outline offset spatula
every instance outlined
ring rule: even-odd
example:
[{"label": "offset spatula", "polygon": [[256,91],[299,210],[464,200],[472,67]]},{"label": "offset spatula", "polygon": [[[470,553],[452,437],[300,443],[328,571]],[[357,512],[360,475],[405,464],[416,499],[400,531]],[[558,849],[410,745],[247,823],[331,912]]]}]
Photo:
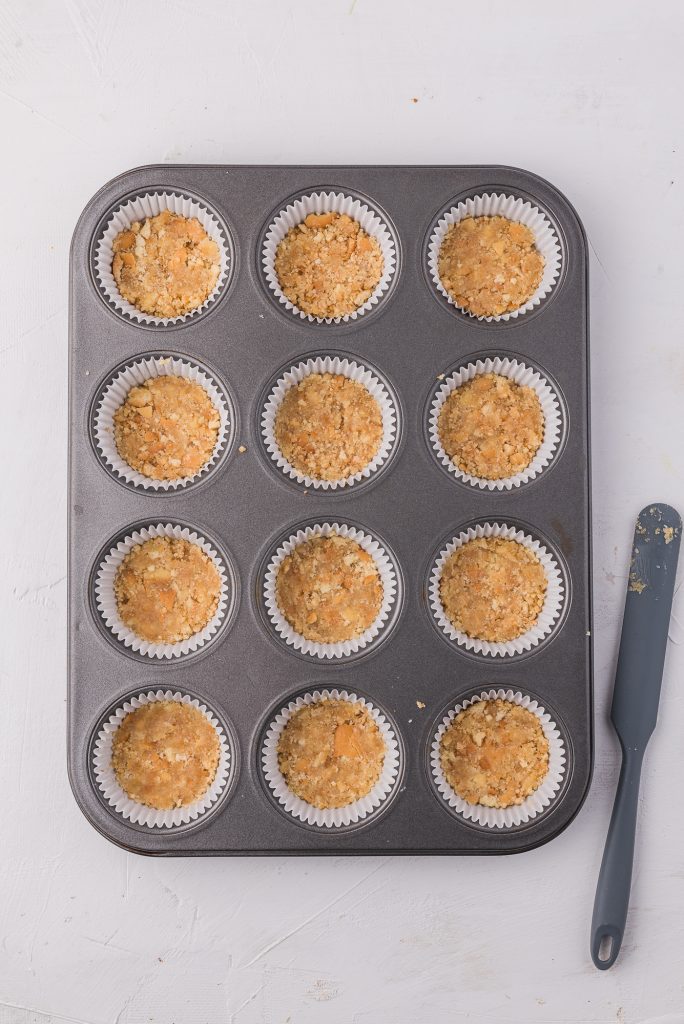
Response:
[{"label": "offset spatula", "polygon": [[621,947],[627,914],[631,881],[640,776],[644,752],[656,723],[682,528],[680,515],[670,505],[654,504],[644,508],[637,519],[612,704],[611,718],[622,747],[622,763],[616,796],[598,881],[591,928],[591,956],[597,968],[604,970],[613,965]]}]

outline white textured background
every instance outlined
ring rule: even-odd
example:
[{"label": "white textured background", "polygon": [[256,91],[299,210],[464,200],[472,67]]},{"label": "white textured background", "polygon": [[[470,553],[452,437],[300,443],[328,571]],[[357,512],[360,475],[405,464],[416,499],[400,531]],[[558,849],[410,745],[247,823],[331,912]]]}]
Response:
[{"label": "white textured background", "polygon": [[[588,934],[594,888],[616,775],[616,744],[606,720],[633,518],[643,503],[662,499],[684,508],[683,400],[684,380],[682,113],[684,18],[679,0],[664,2],[408,2],[401,0],[0,0],[0,446],[0,630],[2,813],[0,832],[0,1024],[82,1021],[91,1024],[439,1024],[449,1022],[528,1024],[680,1024],[684,1019],[684,856],[682,727],[684,719],[684,646],[670,645],[659,727],[646,762],[631,915],[621,958],[612,972],[596,973],[588,958]],[[156,161],[506,163],[534,169],[565,191],[583,218],[592,247],[592,278],[597,735],[595,781],[585,808],[567,833],[547,847],[514,859],[148,860],[125,854],[98,836],[76,809],[65,772],[67,249],[78,212],[103,182],[130,166]]]}]

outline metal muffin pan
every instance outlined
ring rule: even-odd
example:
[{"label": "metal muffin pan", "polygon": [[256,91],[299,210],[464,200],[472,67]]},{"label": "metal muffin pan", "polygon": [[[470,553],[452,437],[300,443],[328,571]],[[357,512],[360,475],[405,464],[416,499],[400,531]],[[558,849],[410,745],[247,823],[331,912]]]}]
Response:
[{"label": "metal muffin pan", "polygon": [[[587,256],[583,227],[569,203],[552,185],[527,171],[499,166],[424,167],[160,166],[138,168],[111,181],[87,205],[73,235],[70,269],[70,411],[68,772],[76,800],[91,824],[115,843],[135,852],[155,855],[509,853],[531,849],[557,836],[578,812],[590,784],[593,758]],[[189,825],[163,830],[133,825],[106,803],[93,778],[93,743],[103,720],[130,695],[157,689],[185,692],[213,709],[231,741],[234,764],[231,782],[215,806]],[[324,689],[355,692],[386,714],[398,738],[400,782],[380,810],[349,828],[315,828],[295,819],[272,798],[260,764],[262,738],[275,714],[297,694]],[[469,823],[452,812],[431,781],[429,762],[431,740],[445,712],[461,700],[490,688],[519,691],[539,700],[559,727],[568,759],[563,784],[550,805],[525,825],[497,830]],[[213,466],[188,487],[155,491],[128,484],[100,458],[93,440],[93,413],[104,385],[122,365],[150,355],[177,356],[204,368],[227,396],[233,420],[229,442]],[[264,563],[281,539],[307,524],[326,522],[352,525],[379,539],[396,565],[398,588],[391,616],[373,643],[349,658],[326,660],[296,652],[276,634],[263,604]],[[162,523],[187,525],[210,541],[229,566],[232,603],[216,635],[189,656],[161,660],[133,652],[109,633],[97,610],[93,583],[103,551],[134,528]],[[277,469],[261,439],[261,411],[271,386],[285,368],[319,354],[341,355],[365,365],[388,386],[397,409],[397,437],[388,461],[366,480],[334,491],[303,487]],[[203,314],[169,326],[141,324],[119,314],[99,289],[93,260],[97,240],[110,212],[131,196],[157,190],[196,197],[214,213],[228,239],[231,262],[227,283]],[[517,656],[491,657],[468,651],[443,635],[429,606],[429,570],[443,543],[475,522],[507,523],[540,538],[559,564],[566,590],[561,616],[541,644]],[[562,439],[552,461],[536,478],[508,491],[479,489],[449,473],[429,446],[428,407],[442,374],[489,355],[515,358],[541,371],[562,404]],[[357,197],[378,213],[393,235],[397,267],[382,298],[363,315],[340,324],[316,323],[292,314],[269,290],[261,265],[262,242],[273,218],[299,195],[331,190]],[[501,191],[531,201],[551,220],[563,251],[560,275],[550,293],[533,309],[509,321],[481,322],[450,305],[433,285],[426,262],[429,237],[440,216],[463,198]]]}]

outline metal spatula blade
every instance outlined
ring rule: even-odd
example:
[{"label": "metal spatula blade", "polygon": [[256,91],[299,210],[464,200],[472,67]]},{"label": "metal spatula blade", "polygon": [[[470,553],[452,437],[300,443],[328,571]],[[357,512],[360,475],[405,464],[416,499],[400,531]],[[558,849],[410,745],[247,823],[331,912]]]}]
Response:
[{"label": "metal spatula blade", "polygon": [[591,929],[591,956],[597,968],[604,970],[613,965],[621,947],[627,914],[631,881],[640,776],[644,752],[656,724],[682,528],[681,517],[672,507],[662,504],[653,504],[643,509],[637,518],[611,712],[611,718],[622,747],[621,770],[597,886]]}]

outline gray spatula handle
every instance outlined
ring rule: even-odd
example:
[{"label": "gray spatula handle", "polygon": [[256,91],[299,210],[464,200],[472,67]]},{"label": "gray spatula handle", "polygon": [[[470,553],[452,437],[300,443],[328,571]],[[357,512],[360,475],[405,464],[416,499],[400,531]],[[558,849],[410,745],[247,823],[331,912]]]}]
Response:
[{"label": "gray spatula handle", "polygon": [[612,966],[617,958],[622,943],[628,910],[633,860],[639,788],[643,753],[623,748],[623,758],[619,780],[599,876],[592,919],[590,948],[593,961],[597,968],[604,970]]}]

